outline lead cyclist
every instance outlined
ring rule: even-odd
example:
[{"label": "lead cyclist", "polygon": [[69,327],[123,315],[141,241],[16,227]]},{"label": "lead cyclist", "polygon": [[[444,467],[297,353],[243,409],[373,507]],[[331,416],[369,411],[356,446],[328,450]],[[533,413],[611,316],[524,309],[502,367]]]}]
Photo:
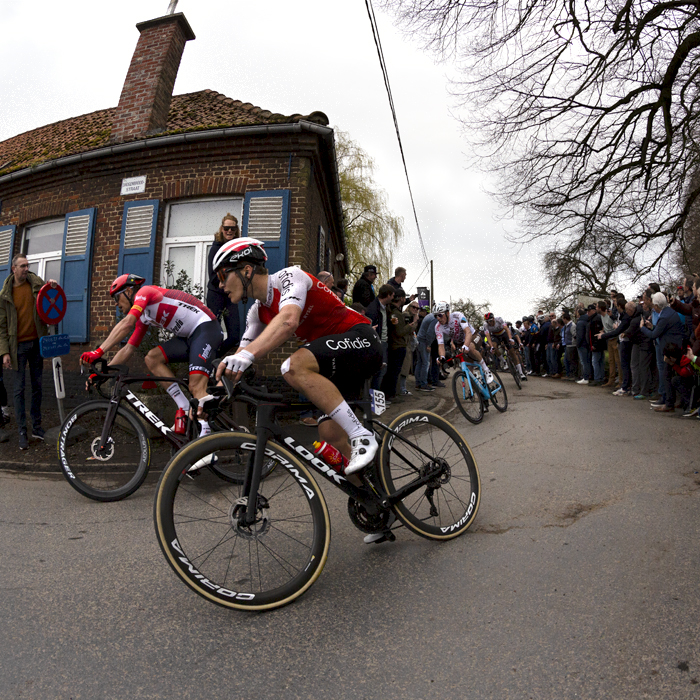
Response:
[{"label": "lead cyclist", "polygon": [[256,300],[248,313],[245,333],[236,354],[226,357],[217,368],[217,379],[224,374],[235,382],[239,381],[243,373],[255,360],[259,360],[296,335],[304,344],[281,365],[281,373],[287,383],[309,398],[325,414],[319,421],[319,435],[335,447],[350,461],[344,472],[349,475],[359,472],[372,462],[378,448],[375,436],[363,426],[346,401],[361,397],[365,382],[380,370],[382,365],[381,343],[368,318],[345,306],[333,292],[316,278],[296,267],[287,267],[271,275],[265,267],[267,256],[262,242],[253,238],[238,238],[224,244],[216,254],[213,265],[222,287],[233,303],[247,303],[249,296]]}]

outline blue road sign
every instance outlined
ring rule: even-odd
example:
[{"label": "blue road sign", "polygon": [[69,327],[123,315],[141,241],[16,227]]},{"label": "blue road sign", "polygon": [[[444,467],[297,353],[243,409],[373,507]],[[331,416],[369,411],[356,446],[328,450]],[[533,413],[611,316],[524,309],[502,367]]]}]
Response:
[{"label": "blue road sign", "polygon": [[49,335],[45,336],[40,339],[40,353],[42,357],[47,358],[55,357],[69,354],[70,350],[70,338],[68,334],[58,334],[54,335]]}]

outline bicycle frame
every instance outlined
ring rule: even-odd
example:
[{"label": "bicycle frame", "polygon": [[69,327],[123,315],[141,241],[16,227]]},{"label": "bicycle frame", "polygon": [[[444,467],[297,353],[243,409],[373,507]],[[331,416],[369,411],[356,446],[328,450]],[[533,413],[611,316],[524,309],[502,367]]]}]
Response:
[{"label": "bicycle frame", "polygon": [[[343,475],[336,471],[302,445],[298,444],[291,435],[273,420],[277,413],[294,412],[314,407],[312,403],[288,404],[276,400],[256,399],[241,393],[236,399],[257,406],[256,427],[257,446],[251,443],[251,448],[255,448],[254,463],[247,469],[242,491],[243,497],[247,499],[247,504],[244,522],[249,526],[255,522],[256,516],[257,495],[266,454],[265,446],[269,440],[274,440],[289,449],[306,463],[310,468],[349,496],[369,509],[389,510],[393,505],[420,488],[441,473],[441,467],[436,465],[423,475],[407,484],[393,494],[387,494],[381,486],[369,477],[367,469],[362,475],[363,487],[355,486]],[[434,457],[409,441],[380,421],[371,418],[370,400],[349,402],[350,406],[360,407],[363,413],[363,424],[371,431],[375,426],[406,443],[426,457],[427,461],[434,462]],[[258,397],[263,394],[254,392]]]},{"label": "bicycle frame", "polygon": [[[459,361],[461,369],[464,373],[470,386],[470,391],[473,391],[473,384],[476,384],[485,401],[487,402],[502,389],[500,385],[492,392],[487,383],[483,368],[479,363],[467,361],[461,352],[456,359]],[[470,369],[477,369],[481,377],[481,381],[473,375]]]}]

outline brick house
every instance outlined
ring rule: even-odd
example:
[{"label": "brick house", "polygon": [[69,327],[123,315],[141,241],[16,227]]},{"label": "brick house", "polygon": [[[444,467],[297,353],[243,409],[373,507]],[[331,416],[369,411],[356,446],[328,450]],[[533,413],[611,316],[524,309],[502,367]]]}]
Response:
[{"label": "brick house", "polygon": [[323,112],[285,117],[208,90],[173,97],[172,90],[186,42],[196,38],[182,12],[137,24],[140,35],[117,107],[94,112],[35,129],[0,143],[0,285],[8,274],[13,253],[24,252],[32,269],[45,279],[58,278],[68,297],[68,312],[58,332],[68,333],[73,344],[68,366],[76,364],[78,351],[103,339],[115,321],[115,308],[107,292],[112,279],[126,271],[143,275],[149,282],[166,286],[174,281],[166,273],[166,262],[176,271],[185,270],[193,282],[206,285],[206,254],[223,215],[230,212],[238,217],[243,233],[266,241],[272,271],[295,264],[312,273],[324,268],[344,277],[345,248],[333,133]]}]

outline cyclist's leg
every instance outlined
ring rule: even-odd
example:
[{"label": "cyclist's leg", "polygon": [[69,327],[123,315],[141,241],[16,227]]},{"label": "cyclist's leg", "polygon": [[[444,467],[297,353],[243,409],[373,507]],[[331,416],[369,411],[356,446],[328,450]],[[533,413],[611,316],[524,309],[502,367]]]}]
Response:
[{"label": "cyclist's leg", "polygon": [[[155,376],[176,377],[168,365],[169,362],[183,362],[188,360],[189,350],[186,342],[183,338],[174,337],[150,350],[145,358],[145,363],[149,371]],[[179,409],[189,411],[189,401],[177,383],[164,381],[159,383],[171,397]]]},{"label": "cyclist's leg", "polygon": [[471,342],[468,347],[468,356],[472,359],[479,363],[484,371],[486,378],[487,382],[489,382],[493,379],[490,371],[487,366],[483,357],[477,350],[473,342]]}]

